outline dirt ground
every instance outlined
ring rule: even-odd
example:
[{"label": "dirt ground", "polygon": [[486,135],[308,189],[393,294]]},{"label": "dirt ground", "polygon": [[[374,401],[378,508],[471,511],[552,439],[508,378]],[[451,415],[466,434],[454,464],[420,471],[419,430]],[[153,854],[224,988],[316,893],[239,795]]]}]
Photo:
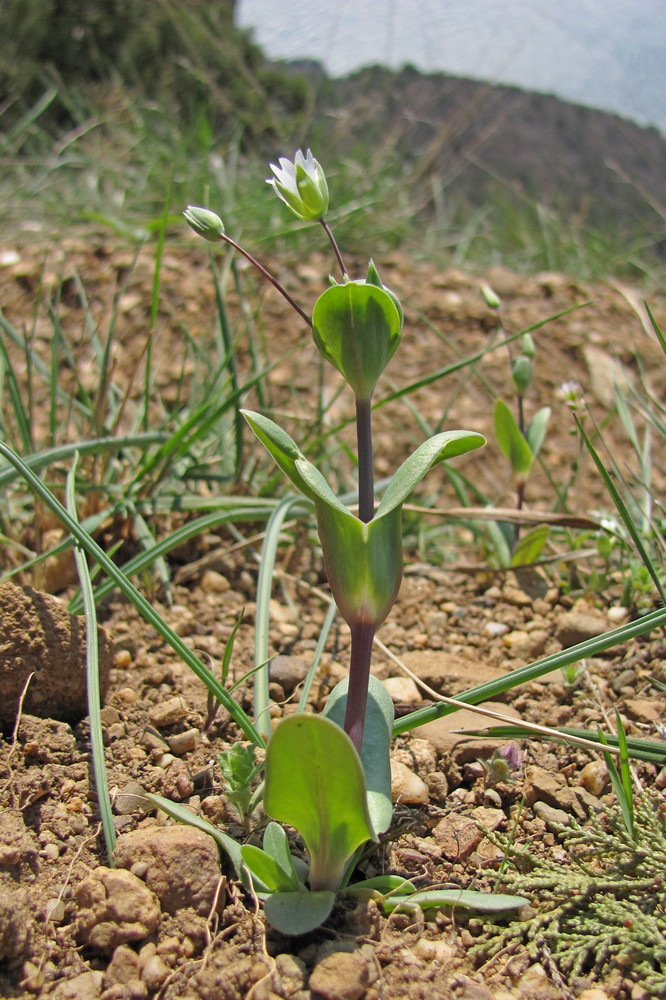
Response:
[{"label": "dirt ground", "polygon": [[[0,995],[82,1000],[289,998],[514,1000],[637,1000],[666,993],[666,957],[655,950],[652,981],[618,936],[571,972],[552,941],[527,933],[549,891],[527,893],[531,906],[496,923],[525,927],[493,955],[486,921],[463,911],[385,916],[376,903],[340,904],[324,927],[302,938],[286,939],[265,926],[260,906],[241,891],[210,838],[150,810],[140,793],[155,792],[187,805],[233,835],[245,836],[222,789],[217,754],[240,736],[223,710],[204,736],[205,688],[127,603],[115,594],[99,612],[109,643],[102,723],[118,839],[112,868],[105,853],[90,763],[85,694],[77,693],[76,661],[81,655],[81,635],[61,605],[39,596],[45,589],[65,600],[74,590],[69,556],[13,582],[38,591],[0,585],[3,615],[0,663],[28,662],[35,673],[24,696],[7,669],[2,672],[0,765]],[[572,378],[580,384],[589,428],[607,419],[603,440],[630,472],[637,465],[618,418],[612,415],[614,380],[635,382],[641,365],[655,395],[664,397],[664,356],[645,322],[640,291],[611,282],[583,286],[557,273],[521,276],[500,269],[474,276],[396,257],[380,263],[382,277],[401,297],[407,314],[403,342],[383,384],[394,390],[481,349],[497,334],[497,320],[479,292],[485,282],[502,297],[502,320],[509,334],[565,313],[534,333],[537,351],[527,415],[543,404],[554,408],[542,458],[554,482],[566,483],[577,454],[571,414],[557,389]],[[395,822],[382,843],[362,864],[367,875],[391,870],[424,885],[493,888],[508,848],[492,833],[509,836],[535,860],[576,872],[571,853],[563,848],[561,825],[571,817],[588,830],[591,816],[618,811],[603,762],[588,750],[552,743],[465,739],[451,730],[483,727],[485,720],[466,710],[394,741]],[[453,518],[428,518],[419,530],[408,514],[406,567],[401,596],[379,636],[388,649],[436,693],[450,695],[628,621],[652,603],[650,594],[625,608],[622,573],[616,572],[601,591],[585,588],[594,559],[565,559],[577,535],[555,534],[544,555],[554,557],[525,576],[494,569],[481,533]],[[154,249],[144,247],[132,269],[132,253],[124,248],[73,241],[52,246],[0,247],[0,308],[13,328],[30,332],[33,352],[48,361],[53,328],[47,306],[60,289],[60,317],[82,378],[94,382],[93,353],[81,303],[80,281],[101,335],[118,300],[113,377],[131,396],[139,392],[153,281]],[[546,726],[606,727],[618,708],[629,733],[659,739],[666,701],[665,645],[660,631],[588,659],[575,683],[567,684],[560,670],[510,693],[495,709]],[[153,580],[138,581],[162,615],[198,654],[218,664],[235,620],[244,608],[231,670],[239,678],[252,667],[257,564],[227,531],[212,532],[172,556],[170,601]],[[510,473],[492,438],[492,391],[509,394],[507,349],[488,354],[463,384],[453,375],[376,411],[376,472],[387,476],[424,436],[423,422],[480,431],[490,439],[484,452],[456,464],[497,507],[514,505]],[[326,585],[318,555],[288,545],[280,558],[269,634],[275,719],[292,710],[326,611],[317,591]],[[164,398],[181,377],[183,327],[203,345],[211,335],[215,294],[202,247],[167,242],[154,352]],[[298,441],[318,391],[314,347],[274,292],[261,289],[256,316],[275,364],[268,377],[271,405]],[[583,459],[567,500],[569,513],[597,522],[612,506],[589,462]],[[333,629],[311,697],[316,709],[347,669],[347,627]],[[384,651],[378,649],[374,670],[388,682],[399,715],[431,701]],[[281,274],[293,295],[306,304],[324,289],[329,259],[315,255]],[[435,469],[417,500],[448,510],[460,505],[444,473]],[[556,506],[550,476],[540,468],[527,488],[527,510],[547,514]],[[662,811],[666,774],[651,764],[637,764],[636,778]],[[654,448],[653,494],[663,497],[664,457]],[[228,296],[232,331],[242,331],[243,316],[233,286]],[[350,400],[340,395],[329,414],[332,423],[350,416]],[[503,749],[516,768],[500,774],[487,767]],[[46,401],[33,399],[38,439],[46,423]],[[666,298],[656,295],[649,304],[666,330]],[[51,538],[26,526],[25,545]],[[72,669],[71,679],[57,692],[58,671]],[[664,903],[658,879],[645,893]],[[239,342],[239,364],[249,366],[248,350]],[[335,374],[326,377],[324,394],[335,392]],[[17,372],[27,366],[9,344]],[[242,685],[239,695],[251,709],[250,691]],[[349,475],[340,452],[340,478]],[[17,557],[5,546],[6,566]]]}]

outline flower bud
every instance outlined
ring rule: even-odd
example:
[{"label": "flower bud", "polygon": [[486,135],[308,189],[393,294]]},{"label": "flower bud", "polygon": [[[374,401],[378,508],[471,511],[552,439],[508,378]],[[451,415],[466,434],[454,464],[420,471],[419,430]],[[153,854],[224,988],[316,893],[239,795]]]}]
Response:
[{"label": "flower bud", "polygon": [[535,356],[535,345],[534,340],[529,333],[524,333],[521,338],[521,347],[525,356],[531,360],[533,360]]},{"label": "flower bud", "polygon": [[495,310],[499,309],[501,302],[499,297],[490,286],[484,285],[481,289],[481,293],[488,307]]},{"label": "flower bud", "polygon": [[532,363],[528,357],[521,355],[514,358],[511,364],[511,372],[514,388],[516,392],[519,396],[524,396],[530,386],[532,379]]},{"label": "flower bud", "polygon": [[222,221],[215,213],[204,208],[192,206],[188,206],[185,212],[183,213],[186,220],[195,233],[212,242],[218,242],[222,234],[224,234],[224,227]]},{"label": "flower bud", "polygon": [[312,222],[320,221],[324,217],[329,205],[329,194],[326,179],[322,169],[308,148],[306,156],[298,149],[293,163],[285,158],[279,158],[279,166],[270,165],[276,177],[267,179],[267,183],[272,186],[280,199],[285,202],[298,218]]}]

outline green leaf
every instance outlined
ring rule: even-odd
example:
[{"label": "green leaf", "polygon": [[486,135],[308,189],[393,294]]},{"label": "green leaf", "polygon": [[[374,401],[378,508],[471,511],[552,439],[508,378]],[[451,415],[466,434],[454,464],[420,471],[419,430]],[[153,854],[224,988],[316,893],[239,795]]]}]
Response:
[{"label": "green leaf", "polygon": [[246,844],[241,847],[241,856],[251,875],[254,883],[257,879],[268,893],[283,892],[306,892],[305,887],[300,884],[292,867],[290,872],[286,872],[270,854],[254,845]]},{"label": "green leaf", "polygon": [[499,893],[486,893],[473,890],[452,890],[425,890],[416,892],[408,896],[395,895],[386,897],[383,903],[385,909],[392,911],[398,908],[406,908],[411,909],[417,906],[424,910],[450,906],[458,906],[484,913],[499,913],[519,909],[529,903],[528,898]]},{"label": "green leaf", "polygon": [[389,613],[399,590],[402,574],[402,550],[401,509],[397,508],[381,518],[377,516],[366,524],[345,509],[341,510],[329,504],[317,502],[316,507],[318,527],[327,577],[339,611],[348,624],[368,623],[379,627]]},{"label": "green leaf", "polygon": [[526,439],[532,455],[532,460],[536,459],[543,442],[551,414],[551,407],[542,407],[535,415],[529,425],[526,432]]},{"label": "green leaf", "polygon": [[[390,746],[394,716],[394,704],[384,685],[376,677],[370,675],[361,757],[367,793],[368,809],[374,830],[379,834],[388,829],[392,818],[393,809],[391,795]],[[337,684],[329,696],[324,711],[324,716],[337,724],[341,729],[344,725],[349,682],[347,677]]]},{"label": "green leaf", "polygon": [[299,883],[294,866],[294,860],[291,854],[287,836],[284,830],[278,823],[269,822],[264,833],[263,844],[263,850],[274,859],[293,883]]},{"label": "green leaf", "polygon": [[516,421],[508,406],[500,398],[495,403],[494,418],[494,426],[496,438],[501,451],[509,461],[515,478],[523,480],[527,478],[531,469],[533,458],[531,448],[521,433]]},{"label": "green leaf", "polygon": [[[611,754],[605,752],[604,755],[609,776],[618,800],[627,832],[632,839],[636,840],[635,828],[633,791],[626,735],[620,715],[616,709],[617,740],[620,751],[620,769],[619,773],[616,764]],[[606,738],[600,727],[598,727],[599,740],[603,745],[608,746]]]},{"label": "green leaf", "polygon": [[514,550],[510,563],[512,567],[524,566],[533,564],[538,558],[549,537],[550,530],[548,525],[539,525],[520,538],[520,539]]},{"label": "green leaf", "polygon": [[345,893],[355,896],[374,896],[378,893],[384,896],[392,893],[403,897],[417,891],[409,880],[401,876],[393,875],[380,875],[355,883],[345,889]]},{"label": "green leaf", "polygon": [[312,319],[314,341],[322,356],[340,372],[351,387],[358,399],[366,401],[371,397],[377,382],[400,342],[402,324],[400,315],[391,295],[381,287],[363,282],[350,282],[327,289],[315,303]]},{"label": "green leaf", "polygon": [[375,519],[385,516],[403,503],[434,465],[453,457],[469,452],[485,444],[485,438],[478,433],[461,430],[454,430],[435,435],[418,447],[402,464],[392,477],[376,513]]},{"label": "green leaf", "polygon": [[287,935],[301,935],[316,929],[326,920],[332,911],[336,896],[332,890],[322,890],[324,891],[279,893],[268,896],[264,902],[264,908],[267,919],[276,930]]},{"label": "green leaf", "polygon": [[241,413],[257,437],[265,447],[276,463],[297,489],[311,501],[321,501],[351,515],[335,495],[318,469],[308,461],[291,437],[282,428],[269,418],[256,412],[243,409]]},{"label": "green leaf", "polygon": [[266,756],[264,805],[267,815],[296,828],[303,838],[310,856],[310,883],[313,891],[337,889],[347,860],[359,846],[367,840],[376,838],[368,811],[363,771],[360,759],[348,735],[328,718],[304,714],[290,715],[278,724],[269,743]]}]

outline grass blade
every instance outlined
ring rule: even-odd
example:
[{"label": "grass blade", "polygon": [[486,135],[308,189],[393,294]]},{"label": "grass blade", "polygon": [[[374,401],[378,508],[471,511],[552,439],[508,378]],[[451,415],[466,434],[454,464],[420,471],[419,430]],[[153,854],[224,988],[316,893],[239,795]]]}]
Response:
[{"label": "grass blade", "polygon": [[[80,584],[85,617],[87,688],[91,751],[94,776],[102,826],[109,864],[113,868],[113,850],[116,838],[109,793],[105,761],[101,716],[101,701],[99,680],[98,632],[94,597],[90,575],[85,555],[80,545],[75,544],[74,553]],[[77,521],[75,491],[75,483],[78,455],[76,455],[67,479],[66,488],[66,498],[68,511],[73,520]]]}]

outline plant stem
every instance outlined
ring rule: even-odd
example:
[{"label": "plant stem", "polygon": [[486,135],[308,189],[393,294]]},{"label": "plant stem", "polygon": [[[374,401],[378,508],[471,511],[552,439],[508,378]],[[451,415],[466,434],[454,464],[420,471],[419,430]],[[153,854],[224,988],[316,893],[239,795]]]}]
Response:
[{"label": "plant stem", "polygon": [[372,432],[371,417],[371,398],[361,401],[357,396],[356,403],[357,445],[358,457],[359,499],[359,508],[358,515],[360,520],[367,523],[374,517],[374,486]]},{"label": "plant stem", "polygon": [[367,702],[372,650],[376,627],[373,623],[350,624],[351,638],[351,649],[349,683],[344,728],[360,755],[361,750]]},{"label": "plant stem", "polygon": [[311,319],[286,290],[268,270],[250,253],[234,240],[223,232],[220,236],[220,240],[225,242],[239,252],[259,271],[266,280],[268,280],[302,318],[310,328],[313,325]]},{"label": "plant stem", "polygon": [[348,273],[335,238],[331,230],[326,221],[322,218],[320,222],[324,229],[332,246],[335,256],[344,278]]}]

